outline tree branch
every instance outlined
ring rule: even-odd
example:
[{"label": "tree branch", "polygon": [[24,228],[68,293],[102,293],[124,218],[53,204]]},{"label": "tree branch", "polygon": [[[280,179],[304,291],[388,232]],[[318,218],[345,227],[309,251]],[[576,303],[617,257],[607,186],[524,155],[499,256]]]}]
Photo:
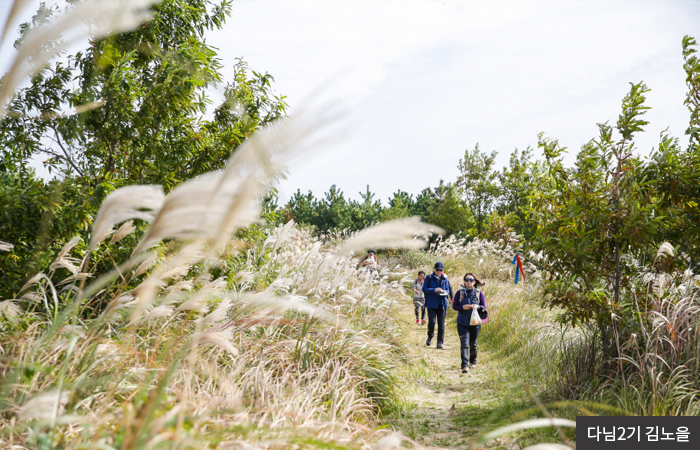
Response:
[{"label": "tree branch", "polygon": [[[56,137],[55,141],[58,145],[62,151],[64,155],[62,158],[83,178],[84,174],[77,166],[73,161],[69,153],[62,143],[60,137],[60,133],[56,130],[55,125],[51,125],[51,128],[54,132]],[[61,157],[59,154],[55,156]]]}]

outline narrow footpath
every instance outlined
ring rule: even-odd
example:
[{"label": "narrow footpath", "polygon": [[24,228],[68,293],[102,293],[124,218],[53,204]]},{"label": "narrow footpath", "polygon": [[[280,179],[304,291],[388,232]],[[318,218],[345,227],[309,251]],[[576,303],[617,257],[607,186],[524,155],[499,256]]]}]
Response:
[{"label": "narrow footpath", "polygon": [[428,448],[461,449],[516,449],[521,448],[513,438],[504,437],[477,445],[475,440],[480,434],[493,430],[494,426],[488,424],[493,413],[505,401],[494,388],[491,364],[495,362],[489,357],[489,349],[480,347],[477,367],[464,374],[460,371],[459,340],[455,323],[455,315],[451,313],[447,315],[444,349],[436,349],[436,338],[430,347],[426,347],[427,325],[416,325],[411,300],[396,311],[396,318],[409,344],[410,363],[408,379],[413,378],[412,386],[408,386],[405,392],[407,402],[404,413],[392,418],[387,422],[416,442]]}]

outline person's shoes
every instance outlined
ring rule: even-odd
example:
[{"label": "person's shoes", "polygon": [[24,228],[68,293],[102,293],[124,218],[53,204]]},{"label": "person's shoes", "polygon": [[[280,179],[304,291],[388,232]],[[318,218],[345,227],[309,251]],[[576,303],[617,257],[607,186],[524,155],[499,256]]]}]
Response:
[{"label": "person's shoes", "polygon": [[476,363],[470,363],[469,366],[469,368],[474,368],[476,367]]},{"label": "person's shoes", "polygon": [[426,320],[424,319],[421,320],[421,325],[425,325],[426,324]]},{"label": "person's shoes", "polygon": [[468,368],[466,367],[462,367],[461,371],[463,374],[467,374],[468,372]]},{"label": "person's shoes", "polygon": [[442,349],[443,347],[442,343],[438,343],[437,345],[437,349]]},{"label": "person's shoes", "polygon": [[420,320],[416,319],[416,324],[419,325],[420,325]]},{"label": "person's shoes", "polygon": [[432,339],[430,336],[426,341],[426,346],[431,346]]}]

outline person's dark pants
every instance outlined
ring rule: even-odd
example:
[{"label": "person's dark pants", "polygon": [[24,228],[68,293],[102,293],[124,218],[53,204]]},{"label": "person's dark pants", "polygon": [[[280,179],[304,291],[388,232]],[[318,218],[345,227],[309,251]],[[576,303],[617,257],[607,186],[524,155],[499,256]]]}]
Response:
[{"label": "person's dark pants", "polygon": [[428,308],[428,328],[427,330],[428,340],[432,340],[434,333],[434,328],[437,320],[438,331],[437,340],[437,345],[442,345],[444,341],[444,334],[445,322],[446,310],[441,307],[439,308]]},{"label": "person's dark pants", "polygon": [[[425,319],[425,311],[426,309],[424,305],[421,305],[414,303],[414,308],[415,312],[416,320],[423,319]],[[419,311],[420,313],[420,318],[419,315]]]},{"label": "person's dark pants", "polygon": [[477,340],[481,325],[471,326],[466,326],[458,323],[457,326],[461,346],[460,350],[461,360],[461,367],[463,368],[468,367],[469,364],[477,364]]}]

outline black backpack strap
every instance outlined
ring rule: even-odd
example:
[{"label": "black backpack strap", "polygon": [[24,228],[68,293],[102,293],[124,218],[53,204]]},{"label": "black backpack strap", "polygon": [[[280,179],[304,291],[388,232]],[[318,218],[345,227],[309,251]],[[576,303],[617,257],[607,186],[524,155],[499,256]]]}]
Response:
[{"label": "black backpack strap", "polygon": [[[429,287],[433,288],[434,287],[439,287],[440,285],[439,278],[434,275],[436,274],[431,274],[431,280],[433,280],[433,281]],[[432,285],[435,284],[435,286]]]}]

